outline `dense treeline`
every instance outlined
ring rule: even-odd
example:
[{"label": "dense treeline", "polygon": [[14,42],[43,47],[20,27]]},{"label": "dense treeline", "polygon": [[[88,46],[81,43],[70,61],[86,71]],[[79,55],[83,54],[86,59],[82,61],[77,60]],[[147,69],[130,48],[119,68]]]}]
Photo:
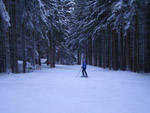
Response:
[{"label": "dense treeline", "polygon": [[23,62],[22,68],[22,72],[26,73],[29,62],[35,69],[36,64],[41,65],[41,58],[47,58],[47,64],[51,63],[50,64],[50,68],[55,67],[55,63],[64,64],[73,64],[77,60],[77,64],[81,64],[81,59],[85,56],[88,64],[100,67],[107,68],[115,70],[127,70],[135,72],[150,72],[150,4],[150,0],[0,0],[0,72],[10,72],[17,73],[20,67],[18,62],[21,61]]},{"label": "dense treeline", "polygon": [[[41,65],[41,58],[47,58],[47,64],[51,63],[50,64],[50,68],[55,67],[55,62],[62,63],[60,64],[65,64],[72,63],[73,59],[72,55],[67,48],[65,44],[66,41],[69,36],[69,32],[68,23],[70,15],[71,15],[69,11],[72,4],[70,0],[56,0],[58,1],[52,0],[0,0],[0,72],[8,72],[19,73],[17,72],[21,70],[18,68],[22,68],[22,72],[26,72],[27,71],[27,67],[30,68],[34,69],[36,65],[37,64]],[[18,66],[18,65],[21,60],[23,63],[22,67]],[[28,64],[32,64],[32,67],[29,67]]]},{"label": "dense treeline", "polygon": [[72,29],[72,37],[70,40],[69,48],[73,50],[75,49],[79,59],[78,63],[81,64],[80,59],[82,54],[86,57],[88,64],[110,69],[117,70],[129,70],[135,72],[150,72],[150,0],[93,0],[76,0],[75,8],[74,13],[75,16],[74,21],[75,25]]}]

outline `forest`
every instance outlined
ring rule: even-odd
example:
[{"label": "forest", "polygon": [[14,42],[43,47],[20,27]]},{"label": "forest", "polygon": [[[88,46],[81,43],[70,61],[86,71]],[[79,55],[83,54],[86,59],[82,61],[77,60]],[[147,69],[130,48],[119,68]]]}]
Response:
[{"label": "forest", "polygon": [[11,73],[19,73],[19,68],[18,62],[22,61],[22,73],[28,72],[27,70],[28,64],[31,64],[34,70],[36,65],[41,65],[41,59],[47,59],[46,63],[50,68],[54,68],[56,64],[68,65],[81,64],[82,58],[86,58],[87,64],[112,70],[119,70],[136,72],[149,73],[150,71],[150,0],[0,0],[0,72]]}]

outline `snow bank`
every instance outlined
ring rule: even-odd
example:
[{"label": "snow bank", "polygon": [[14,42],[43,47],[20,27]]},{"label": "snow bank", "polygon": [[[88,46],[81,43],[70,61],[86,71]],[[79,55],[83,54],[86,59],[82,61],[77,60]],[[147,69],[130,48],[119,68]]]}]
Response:
[{"label": "snow bank", "polygon": [[[21,73],[23,72],[23,61],[19,60],[18,61],[18,72]],[[32,63],[26,62],[26,71],[29,72],[34,70],[34,67],[30,64]]]}]

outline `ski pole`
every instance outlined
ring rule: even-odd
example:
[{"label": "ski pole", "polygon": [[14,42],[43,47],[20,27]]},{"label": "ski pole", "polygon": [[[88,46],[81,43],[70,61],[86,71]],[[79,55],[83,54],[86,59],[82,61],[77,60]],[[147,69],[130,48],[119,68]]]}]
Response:
[{"label": "ski pole", "polygon": [[76,78],[79,74],[81,70],[82,69],[80,69],[76,76],[75,76]]}]

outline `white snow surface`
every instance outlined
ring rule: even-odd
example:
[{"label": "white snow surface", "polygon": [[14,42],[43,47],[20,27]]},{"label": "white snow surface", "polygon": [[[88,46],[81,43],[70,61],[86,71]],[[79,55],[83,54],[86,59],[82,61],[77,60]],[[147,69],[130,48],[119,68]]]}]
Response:
[{"label": "white snow surface", "polygon": [[[53,70],[46,66],[42,67],[42,70],[38,70],[32,73],[24,74],[8,74],[10,75],[2,74],[0,76],[0,113],[150,113],[150,76],[145,74],[139,74],[130,72],[116,71],[105,70],[101,68],[96,67],[88,66],[87,72],[90,78],[75,77],[79,71],[81,66],[62,66],[58,65]],[[81,76],[81,71],[79,75]]]}]

